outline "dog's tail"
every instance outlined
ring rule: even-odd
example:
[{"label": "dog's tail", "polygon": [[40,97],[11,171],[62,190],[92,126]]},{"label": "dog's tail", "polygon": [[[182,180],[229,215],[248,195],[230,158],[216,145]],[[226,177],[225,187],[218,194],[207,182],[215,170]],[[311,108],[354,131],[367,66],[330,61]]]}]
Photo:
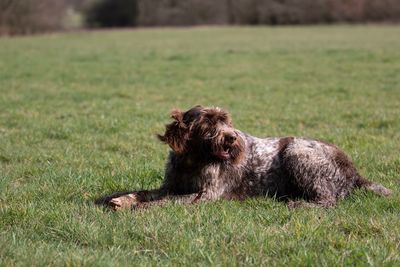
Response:
[{"label": "dog's tail", "polygon": [[392,191],[389,189],[380,184],[372,182],[363,177],[359,175],[358,175],[356,179],[355,185],[359,188],[363,188],[376,194],[380,196],[388,196],[392,194]]}]

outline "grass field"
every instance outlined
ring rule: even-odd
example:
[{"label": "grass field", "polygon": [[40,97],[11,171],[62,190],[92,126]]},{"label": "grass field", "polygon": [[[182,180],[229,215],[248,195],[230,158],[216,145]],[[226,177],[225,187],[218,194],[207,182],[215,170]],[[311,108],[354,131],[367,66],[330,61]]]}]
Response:
[{"label": "grass field", "polygon": [[[318,27],[150,29],[146,30],[102,31],[0,39],[0,266],[40,266],[51,265],[80,266],[206,265],[329,266],[355,265],[366,266],[399,266],[400,258],[400,26],[322,26]],[[327,140],[340,146],[351,156],[362,174],[392,189],[394,193],[390,198],[380,198],[360,190],[333,209],[298,209],[291,212],[283,203],[263,198],[237,202],[221,201],[190,206],[172,204],[143,211],[113,213],[92,204],[95,198],[114,191],[154,188],[161,184],[168,148],[156,140],[155,134],[162,132],[171,107],[188,108],[196,104],[224,107],[231,112],[236,127],[257,136],[304,136]]]}]

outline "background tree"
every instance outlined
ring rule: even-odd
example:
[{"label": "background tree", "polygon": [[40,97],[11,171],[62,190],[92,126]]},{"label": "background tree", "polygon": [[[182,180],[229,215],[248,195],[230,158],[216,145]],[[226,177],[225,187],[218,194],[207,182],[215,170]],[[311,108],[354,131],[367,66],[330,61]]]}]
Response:
[{"label": "background tree", "polygon": [[98,0],[91,4],[86,10],[86,22],[89,27],[123,27],[134,26],[136,25],[138,9],[137,6],[137,0]]}]

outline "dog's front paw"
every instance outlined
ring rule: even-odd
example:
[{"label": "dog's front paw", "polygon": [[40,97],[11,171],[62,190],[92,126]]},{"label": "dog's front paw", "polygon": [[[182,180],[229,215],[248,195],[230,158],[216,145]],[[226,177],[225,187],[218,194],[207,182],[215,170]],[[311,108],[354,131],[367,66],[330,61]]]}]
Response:
[{"label": "dog's front paw", "polygon": [[108,204],[114,211],[130,208],[134,205],[138,204],[138,202],[139,202],[137,197],[136,194],[132,193],[124,195],[114,198],[111,199]]}]

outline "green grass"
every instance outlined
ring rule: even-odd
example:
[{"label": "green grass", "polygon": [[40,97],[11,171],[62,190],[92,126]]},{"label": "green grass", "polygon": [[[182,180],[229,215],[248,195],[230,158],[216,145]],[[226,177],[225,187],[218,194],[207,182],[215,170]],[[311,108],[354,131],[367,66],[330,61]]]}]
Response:
[{"label": "green grass", "polygon": [[[296,266],[318,265],[325,266],[357,265],[366,266],[398,266],[400,262],[400,158],[400,28],[396,26],[325,26],[320,27],[143,29],[130,31],[101,31],[0,39],[0,266],[88,265],[111,266],[241,265]],[[143,211],[112,213],[94,205],[92,200],[104,194],[127,189],[155,188],[161,184],[168,148],[156,140],[155,134],[162,132],[171,107],[188,108],[196,104],[224,107],[232,113],[236,127],[257,136],[307,136],[326,140],[342,147],[352,158],[362,174],[392,189],[395,193],[389,198],[381,198],[358,190],[334,209],[300,209],[291,211],[282,203],[269,199],[254,199],[241,202],[221,201],[190,206],[172,204]]]}]

